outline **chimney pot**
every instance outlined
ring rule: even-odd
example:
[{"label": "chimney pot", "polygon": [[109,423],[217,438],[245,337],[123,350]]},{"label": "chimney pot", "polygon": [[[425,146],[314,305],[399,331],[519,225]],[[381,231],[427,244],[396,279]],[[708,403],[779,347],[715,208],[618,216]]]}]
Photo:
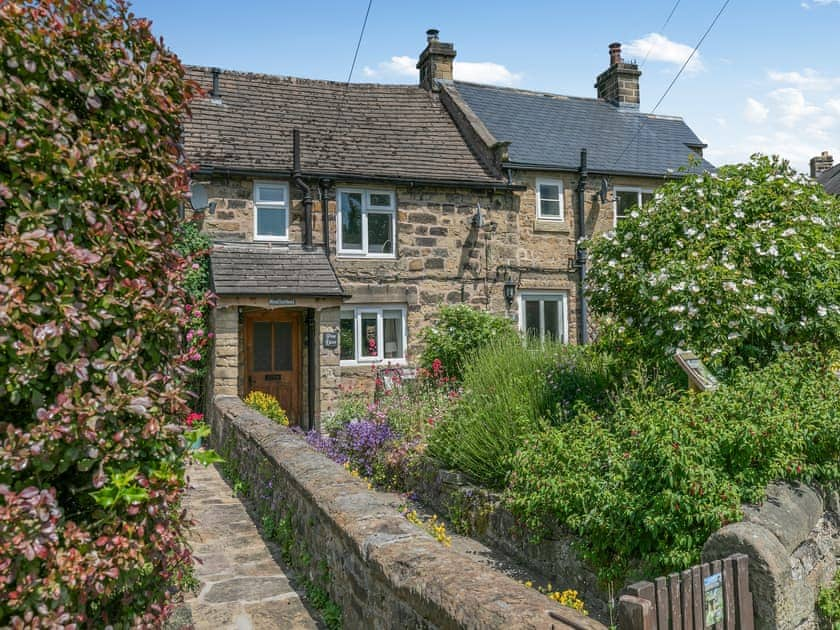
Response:
[{"label": "chimney pot", "polygon": [[428,29],[426,32],[427,38],[427,42],[438,41],[439,39],[439,29]]},{"label": "chimney pot", "polygon": [[639,94],[639,79],[641,72],[636,64],[625,62],[621,56],[621,44],[617,42],[609,44],[610,66],[598,76],[596,80],[597,97],[620,107],[638,109],[640,101]]},{"label": "chimney pot", "polygon": [[621,44],[618,42],[614,42],[609,45],[610,65],[615,65],[622,62],[621,51]]},{"label": "chimney pot", "polygon": [[439,30],[430,28],[426,33],[427,37],[427,45],[420,55],[416,66],[419,71],[419,85],[427,90],[438,91],[437,80],[453,80],[453,64],[456,53],[452,44],[439,41]]}]

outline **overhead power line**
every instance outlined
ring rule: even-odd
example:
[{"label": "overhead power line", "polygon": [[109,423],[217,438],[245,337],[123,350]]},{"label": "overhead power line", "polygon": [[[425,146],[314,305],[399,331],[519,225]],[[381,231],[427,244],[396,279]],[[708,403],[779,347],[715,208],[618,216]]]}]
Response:
[{"label": "overhead power line", "polygon": [[[670,12],[664,22],[660,28],[660,32],[664,33],[665,29],[669,23],[679,5],[682,0],[677,0],[673,6]],[[646,54],[640,66],[640,69],[643,68],[654,46],[649,46]]]},{"label": "overhead power line", "polygon": [[[712,21],[666,89],[656,103],[650,114],[655,114],[661,104],[667,96],[687,66],[693,58],[704,41],[714,27],[731,0],[725,0]],[[636,132],[613,163],[618,163],[627,151],[637,139],[644,125],[650,119],[646,117],[641,120]]]}]

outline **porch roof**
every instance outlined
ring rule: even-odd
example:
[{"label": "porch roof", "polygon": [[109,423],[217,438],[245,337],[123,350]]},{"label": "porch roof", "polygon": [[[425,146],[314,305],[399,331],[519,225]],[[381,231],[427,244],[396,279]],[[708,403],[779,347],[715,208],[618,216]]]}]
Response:
[{"label": "porch roof", "polygon": [[342,297],[344,293],[326,253],[321,249],[306,250],[289,246],[250,243],[246,244],[216,244],[210,256],[211,280],[214,292],[219,295],[274,295],[278,294],[311,296]]}]

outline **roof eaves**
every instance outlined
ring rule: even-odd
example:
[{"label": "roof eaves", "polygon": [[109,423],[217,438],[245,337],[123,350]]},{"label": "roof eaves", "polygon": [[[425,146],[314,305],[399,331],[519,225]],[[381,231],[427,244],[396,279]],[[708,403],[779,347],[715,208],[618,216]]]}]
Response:
[{"label": "roof eaves", "polygon": [[[674,170],[669,172],[664,172],[641,171],[614,169],[607,169],[589,166],[587,170],[590,173],[617,176],[647,177],[652,178],[679,178],[692,173]],[[579,165],[572,166],[562,165],[531,163],[507,162],[502,165],[505,169],[528,170],[535,170],[565,172],[572,172],[577,173],[580,169]]]}]

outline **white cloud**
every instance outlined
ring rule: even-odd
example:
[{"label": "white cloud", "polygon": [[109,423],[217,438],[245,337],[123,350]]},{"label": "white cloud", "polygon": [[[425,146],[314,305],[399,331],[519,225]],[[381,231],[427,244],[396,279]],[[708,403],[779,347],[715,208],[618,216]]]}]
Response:
[{"label": "white cloud", "polygon": [[[504,86],[511,86],[516,84],[522,79],[522,75],[512,72],[503,65],[491,62],[468,62],[454,61],[453,74],[456,80]],[[409,56],[393,56],[387,61],[379,62],[375,67],[365,66],[362,71],[364,76],[373,80],[390,80],[403,82],[407,79],[418,80],[418,72],[415,59]]]},{"label": "white cloud", "polygon": [[363,74],[369,78],[397,77],[404,78],[410,77],[416,79],[418,75],[418,71],[416,68],[416,60],[408,56],[393,56],[390,60],[378,63],[376,69],[366,66],[363,69]]},{"label": "white cloud", "polygon": [[840,97],[835,99],[831,99],[827,101],[826,106],[827,109],[837,115],[840,115]]},{"label": "white cloud", "polygon": [[464,62],[454,61],[453,74],[456,80],[495,85],[506,86],[511,86],[517,84],[522,78],[521,74],[514,73],[509,70],[503,65],[490,62]]},{"label": "white cloud", "polygon": [[777,118],[784,126],[792,127],[799,124],[802,119],[814,116],[822,111],[820,108],[810,103],[808,103],[802,91],[796,88],[786,87],[772,91],[769,96],[774,101],[776,108],[780,114]]},{"label": "white cloud", "polygon": [[[680,67],[691,54],[693,47],[688,45],[672,41],[663,35],[656,33],[651,33],[641,38],[634,40],[624,46],[624,53],[637,56],[641,60],[645,59],[673,64]],[[686,72],[698,72],[705,69],[699,52],[696,52],[686,67]]]},{"label": "white cloud", "polygon": [[805,68],[802,72],[794,71],[785,72],[771,71],[767,73],[769,78],[773,81],[780,83],[792,85],[802,89],[821,91],[829,90],[840,87],[840,77],[828,77],[820,75],[816,70],[809,68]]},{"label": "white cloud", "polygon": [[840,4],[840,0],[813,0],[816,5],[827,6],[827,5],[836,4]]},{"label": "white cloud", "polygon": [[744,111],[744,116],[747,121],[754,124],[761,123],[767,119],[768,113],[768,108],[760,102],[752,97],[748,97]]}]

